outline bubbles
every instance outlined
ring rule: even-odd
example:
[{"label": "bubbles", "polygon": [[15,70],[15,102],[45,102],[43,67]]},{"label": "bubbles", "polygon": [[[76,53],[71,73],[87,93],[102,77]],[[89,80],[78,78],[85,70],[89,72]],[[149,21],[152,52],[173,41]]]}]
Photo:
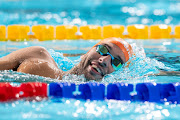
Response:
[{"label": "bubbles", "polygon": [[64,75],[62,79],[62,81],[67,82],[75,82],[77,84],[81,83],[86,82],[86,80],[84,76],[85,75],[81,75],[67,74],[69,75]]},{"label": "bubbles", "polygon": [[169,111],[166,109],[161,110],[161,111],[167,118],[170,114]]},{"label": "bubbles", "polygon": [[66,17],[67,16],[67,12],[64,11],[60,13],[61,18],[62,17]]},{"label": "bubbles", "polygon": [[72,11],[71,14],[77,18],[80,16],[80,12],[76,11]]},{"label": "bubbles", "polygon": [[122,7],[122,12],[127,13],[128,13],[132,16],[136,16],[134,15],[138,16],[141,16],[145,14],[145,10],[143,6],[138,7],[140,8],[134,7],[128,7],[124,6],[126,7]]},{"label": "bubbles", "polygon": [[166,13],[164,9],[155,9],[153,12],[154,15],[161,16],[165,14]]},{"label": "bubbles", "polygon": [[122,7],[122,12],[127,13],[128,11],[128,7]]},{"label": "bubbles", "polygon": [[80,26],[81,22],[81,19],[79,18],[75,18],[77,19],[73,19],[72,23],[73,21],[73,24],[79,24]]},{"label": "bubbles", "polygon": [[40,15],[40,18],[45,19],[47,21],[49,21],[53,16],[51,15],[53,14],[49,12],[47,13],[46,13],[42,15]]},{"label": "bubbles", "polygon": [[146,24],[150,23],[150,19],[144,18],[141,20],[142,24]]},{"label": "bubbles", "polygon": [[139,19],[138,17],[130,17],[126,19],[127,24],[131,24],[136,23],[140,20]]},{"label": "bubbles", "polygon": [[52,79],[47,77],[43,77],[41,76],[28,74],[16,72],[17,71],[7,70],[3,70],[5,71],[0,71],[0,82],[11,82],[14,84],[12,85],[17,85],[18,87],[18,83],[27,82],[46,82],[48,83],[53,82],[57,81],[56,82],[60,80]]}]

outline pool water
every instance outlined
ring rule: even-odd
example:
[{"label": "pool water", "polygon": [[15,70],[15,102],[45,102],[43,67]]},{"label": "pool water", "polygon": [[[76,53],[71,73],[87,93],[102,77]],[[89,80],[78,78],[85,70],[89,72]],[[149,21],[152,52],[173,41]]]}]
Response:
[{"label": "pool water", "polygon": [[[105,0],[88,0],[84,1],[82,0],[74,1],[66,0],[68,1],[60,0],[38,0],[40,1],[32,0],[11,0],[13,1],[0,0],[0,24],[6,25],[17,24],[24,24],[32,26],[38,24],[47,24],[51,25],[68,24],[79,26],[89,24],[103,25],[114,24],[128,25],[133,24],[144,24],[148,25],[159,24],[167,24],[172,26],[180,24],[179,20],[180,10],[179,6],[180,2],[175,0],[149,0],[145,4],[143,0],[135,1],[137,0],[115,0],[111,1]],[[59,98],[43,98],[37,97],[33,99],[26,99],[15,101],[11,101],[3,103],[0,103],[0,119],[47,119],[79,119],[77,120],[86,119],[123,119],[121,120],[134,119],[140,120],[149,119],[180,119],[179,110],[180,112],[180,105],[167,103],[162,104],[146,102],[144,103],[138,102],[110,100],[98,101],[89,101],[69,99]],[[141,82],[153,82],[160,83],[179,82],[180,76],[172,74],[161,76],[152,75],[159,73],[159,70],[168,71],[180,71],[180,40],[175,39],[147,40],[141,40],[125,39],[133,46],[137,59],[133,61],[133,65],[128,69],[122,70],[122,69],[107,76],[102,81],[104,84],[117,81],[135,84]],[[80,61],[80,54],[85,54],[92,46],[98,42],[98,40],[61,40],[63,41],[55,40],[41,42],[37,41],[13,42],[9,41],[5,42],[0,41],[0,58],[16,50],[31,46],[42,46],[49,50],[49,51],[61,69],[68,70]],[[20,73],[12,71],[0,71],[0,82],[10,82],[14,85],[17,85],[23,82],[32,81],[39,81],[48,83],[58,81],[58,80]],[[75,81],[76,83],[80,83],[84,80],[82,76],[68,76],[62,79],[65,81]],[[63,55],[71,55],[65,58]]]},{"label": "pool water", "polygon": [[0,0],[0,17],[4,19],[0,19],[0,24],[6,25],[17,24],[34,25],[39,24],[60,25],[58,24],[84,25],[89,24],[100,25],[119,24],[123,25],[138,24],[144,24],[148,25],[157,24],[161,24],[176,25],[180,24],[179,20],[180,8],[180,2],[177,0],[149,0],[145,3],[144,0],[111,0],[113,1],[105,0],[77,0],[73,1],[69,0],[51,0],[53,1],[47,0],[22,0],[24,1],[18,0]]},{"label": "pool water", "polygon": [[[4,103],[0,103],[0,111],[2,119],[63,119],[138,119],[179,119],[180,106],[177,104],[164,103],[164,104],[146,102],[146,103],[139,102],[121,101],[114,100],[96,101],[89,101],[59,98],[49,98],[49,99],[37,97],[31,100],[24,100],[12,101]],[[166,83],[171,82],[179,82],[180,76],[173,75],[165,76],[147,76],[147,72],[155,73],[157,72],[156,68],[158,67],[167,71],[179,71],[180,66],[179,57],[179,51],[180,41],[172,40],[135,40],[127,39],[127,41],[133,45],[133,49],[139,51],[141,53],[145,52],[147,56],[139,56],[138,52],[137,53],[140,60],[136,61],[138,66],[132,69],[136,72],[125,73],[129,70],[123,73],[127,75],[125,75],[113,80],[117,73],[112,74],[102,81],[104,83],[108,83],[116,81],[129,83],[150,82]],[[0,57],[4,56],[12,52],[21,48],[38,45],[42,46],[50,50],[49,52],[54,56],[55,61],[59,64],[64,63],[72,63],[72,66],[79,60],[80,56],[81,55],[69,57],[63,57],[63,54],[57,54],[60,53],[65,53],[71,55],[80,54],[84,54],[99,40],[92,40],[86,41],[82,40],[76,41],[72,40],[68,41],[59,41],[50,41],[40,42],[36,41],[32,42],[1,42]],[[2,71],[0,74],[0,82],[12,82],[12,84],[16,85],[23,82],[32,81],[41,81],[49,83],[59,80],[53,80],[53,79],[36,76],[33,75],[23,74],[11,71]],[[82,80],[82,77],[69,77],[74,79],[68,80],[78,83]],[[60,58],[66,62],[59,61],[59,63],[57,58]],[[70,67],[65,65],[62,67]],[[142,60],[146,62],[141,63]],[[139,71],[143,69],[144,72]],[[63,80],[70,79],[68,78]]]},{"label": "pool water", "polygon": [[[107,76],[107,80],[103,78],[103,82],[107,82],[112,81],[110,82],[126,80],[124,82],[128,81],[129,82],[134,82],[132,79],[139,81],[139,82],[150,81],[165,83],[172,82],[179,82],[179,76],[172,75],[166,76],[156,76],[152,75],[147,77],[146,76],[148,73],[153,74],[159,73],[159,70],[168,71],[180,71],[179,56],[179,51],[180,41],[178,40],[169,39],[159,40],[137,40],[127,39],[128,42],[132,45],[133,49],[133,50],[136,54],[136,60],[133,61],[133,65],[129,69],[125,70],[125,71],[121,69],[119,71],[112,73],[114,74],[111,75],[115,77]],[[80,61],[80,55],[84,54],[95,44],[100,40],[91,40],[87,41],[81,40],[55,40],[53,41],[48,41],[40,42],[36,41],[30,42],[32,41],[22,42],[10,42],[12,41],[5,42],[1,42],[0,53],[0,57],[2,57],[16,50],[27,47],[34,46],[42,46],[46,48],[54,59],[59,67],[61,69],[65,71],[70,70],[74,65]],[[4,72],[1,73],[6,75],[8,71]],[[11,71],[10,71],[9,75],[10,74],[16,73]],[[118,78],[118,80],[113,80],[114,77]],[[70,57],[65,57],[62,55],[67,55]],[[2,80],[6,80],[6,77],[5,79]],[[163,79],[166,78],[166,80]]]}]

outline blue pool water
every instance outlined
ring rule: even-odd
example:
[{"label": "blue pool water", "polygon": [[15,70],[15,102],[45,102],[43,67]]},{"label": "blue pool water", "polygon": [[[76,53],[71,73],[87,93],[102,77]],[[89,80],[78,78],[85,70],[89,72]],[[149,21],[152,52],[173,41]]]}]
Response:
[{"label": "blue pool water", "polygon": [[176,25],[180,24],[179,20],[180,10],[180,2],[177,0],[147,0],[145,3],[144,0],[111,0],[113,1],[107,0],[72,0],[74,1],[68,0],[27,0],[9,0],[7,3],[7,0],[0,0],[0,17],[4,19],[0,19],[0,24],[8,25],[11,24],[25,24],[29,25],[42,24],[58,25],[59,24],[72,24],[79,25],[94,24],[98,25],[117,24],[127,25],[132,24],[144,24],[148,25],[157,24],[165,24]]},{"label": "blue pool water", "polygon": [[[180,108],[178,104],[171,104],[167,103],[163,104],[151,103],[145,102],[147,103],[124,101],[109,100],[101,101],[90,101],[67,99],[54,99],[56,98],[43,99],[38,97],[33,100],[21,100],[3,103],[0,103],[0,111],[2,119],[62,119],[138,119],[178,119],[180,118],[179,114]],[[134,49],[142,53],[145,51],[146,57],[136,53],[140,60],[137,61],[136,68],[131,68],[133,69],[129,74],[125,73],[129,70],[124,71],[120,71],[123,72],[118,74],[116,73],[112,74],[105,79],[103,79],[103,83],[108,83],[116,81],[121,81],[129,83],[150,82],[166,83],[171,82],[179,82],[180,78],[179,76],[146,76],[147,72],[156,73],[158,68],[159,69],[179,71],[179,50],[180,42],[175,40],[158,40],[160,41],[149,40],[145,41],[141,40],[133,40],[127,39],[134,46],[133,50]],[[1,42],[1,47],[0,53],[1,57],[15,50],[26,47],[38,45],[46,47],[55,59],[58,64],[65,63],[75,63],[79,61],[80,56],[70,57],[67,58],[57,53],[62,53],[73,54],[80,53],[85,54],[97,41],[86,41],[81,40],[77,41],[62,41],[30,42]],[[33,81],[42,81],[47,83],[57,81],[49,78],[46,78],[9,71],[2,71],[0,74],[0,81],[3,82],[7,81],[13,84],[18,84],[22,82]],[[74,81],[77,83],[83,81],[83,77],[71,76],[63,80]],[[61,58],[64,62],[58,60],[57,58]],[[63,67],[68,68],[67,64],[65,64]],[[65,47],[61,47],[63,44]]]},{"label": "blue pool water", "polygon": [[[38,0],[40,1],[32,0],[16,0],[10,1],[0,0],[0,24],[6,25],[15,24],[25,24],[29,25],[44,24],[56,25],[63,24],[73,24],[78,26],[88,24],[106,25],[107,24],[120,24],[124,25],[135,24],[145,24],[149,25],[156,24],[168,24],[172,26],[180,24],[179,20],[180,10],[179,6],[180,2],[175,0],[150,0],[146,3],[142,0],[137,1],[135,0],[115,0],[111,1],[105,0],[89,0],[85,1],[81,0],[76,1],[52,0]],[[37,97],[32,100],[22,100],[0,103],[0,119],[47,119],[79,119],[77,120],[86,119],[120,119],[124,120],[129,119],[135,119],[139,120],[150,119],[180,119],[180,105],[167,103],[161,104],[158,103],[121,101],[112,100],[98,101],[88,101],[69,99],[56,99],[54,98],[44,99]],[[148,82],[166,83],[173,82],[179,82],[180,76],[171,74],[167,76],[146,75],[149,74],[158,73],[160,69],[167,71],[180,71],[180,40],[174,39],[152,40],[138,40],[126,39],[132,45],[138,59],[135,60],[133,65],[128,69],[118,71],[107,76],[101,81],[104,83],[110,83],[115,81],[131,83]],[[63,54],[68,54],[72,55],[79,54],[85,54],[92,46],[98,42],[98,40],[62,40],[64,41],[52,40],[54,41],[37,42],[39,41],[27,42],[13,42],[9,41],[5,42],[0,42],[0,58],[18,49],[37,45],[45,47],[51,54],[61,69],[69,69],[80,60],[80,55],[69,57],[63,57]],[[47,83],[56,81],[58,80],[31,75],[19,73],[11,71],[0,71],[0,82],[10,82],[15,85],[23,82],[32,81],[42,81]],[[76,83],[80,83],[84,80],[82,76],[68,76],[62,79],[68,81],[75,81]]]}]

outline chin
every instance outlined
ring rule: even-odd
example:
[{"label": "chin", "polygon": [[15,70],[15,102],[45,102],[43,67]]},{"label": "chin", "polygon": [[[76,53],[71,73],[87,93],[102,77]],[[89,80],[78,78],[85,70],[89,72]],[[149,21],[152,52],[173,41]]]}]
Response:
[{"label": "chin", "polygon": [[97,78],[91,74],[86,72],[84,75],[87,81],[93,80],[97,81],[101,81],[103,79],[101,78]]},{"label": "chin", "polygon": [[91,75],[86,73],[84,75],[87,81],[94,80],[96,79]]},{"label": "chin", "polygon": [[92,80],[98,81],[102,80],[102,77],[98,75],[97,75],[91,71],[91,67],[90,66],[92,65],[90,65],[85,69],[84,74],[87,80],[87,81]]}]

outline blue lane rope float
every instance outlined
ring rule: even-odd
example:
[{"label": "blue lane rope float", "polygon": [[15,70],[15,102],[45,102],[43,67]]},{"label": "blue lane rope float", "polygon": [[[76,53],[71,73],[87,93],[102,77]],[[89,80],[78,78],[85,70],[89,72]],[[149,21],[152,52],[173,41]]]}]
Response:
[{"label": "blue lane rope float", "polygon": [[[123,83],[111,83],[107,85],[105,85],[102,83],[94,82],[90,82],[84,83],[77,85],[74,83],[64,82],[52,83],[48,84],[39,82],[33,82],[21,83],[20,86],[14,86],[9,83],[2,83],[4,82],[0,83],[0,102],[4,102],[12,100],[17,100],[23,98],[30,97],[34,97],[38,96],[42,97],[67,98],[77,99],[90,100],[111,100],[109,99],[117,100],[138,101],[146,102],[144,101],[163,103],[163,102],[180,103],[180,83],[168,83],[164,84],[156,83],[139,83],[135,85],[131,84]],[[133,93],[134,88],[135,86],[136,94],[131,94],[132,91]]]},{"label": "blue lane rope float", "polygon": [[123,100],[131,100],[130,92],[134,91],[133,90],[133,86],[132,84],[118,83],[112,83],[108,85],[107,88],[107,99]]},{"label": "blue lane rope float", "polygon": [[88,82],[90,83],[80,84],[79,87],[79,91],[82,93],[78,96],[82,96],[79,98],[94,100],[103,100],[105,97],[105,86],[106,85],[95,82]]},{"label": "blue lane rope float", "polygon": [[59,82],[61,83],[50,83],[49,86],[49,95],[48,96],[58,97],[73,98],[73,93],[72,95],[73,91],[75,91],[75,84],[74,83],[70,83],[64,82],[65,83]]}]

